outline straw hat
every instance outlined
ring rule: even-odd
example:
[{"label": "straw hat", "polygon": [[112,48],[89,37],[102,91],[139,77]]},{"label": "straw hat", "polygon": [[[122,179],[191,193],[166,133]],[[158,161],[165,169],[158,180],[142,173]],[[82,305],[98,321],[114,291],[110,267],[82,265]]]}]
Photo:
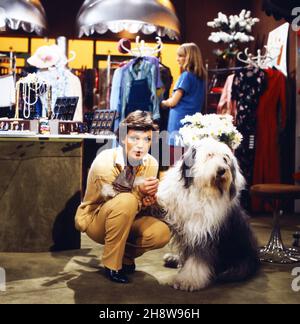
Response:
[{"label": "straw hat", "polygon": [[68,61],[66,57],[61,49],[58,45],[51,45],[49,46],[42,46],[38,48],[34,54],[27,61],[30,65],[34,66],[40,69],[44,69],[52,67],[57,66],[61,64],[65,65]]}]

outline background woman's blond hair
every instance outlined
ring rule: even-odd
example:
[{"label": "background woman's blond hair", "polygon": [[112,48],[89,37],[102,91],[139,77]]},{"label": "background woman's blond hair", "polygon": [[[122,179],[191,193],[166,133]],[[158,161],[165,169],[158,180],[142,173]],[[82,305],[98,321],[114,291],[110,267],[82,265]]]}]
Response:
[{"label": "background woman's blond hair", "polygon": [[204,79],[206,75],[206,71],[204,67],[202,56],[201,52],[198,46],[194,43],[184,43],[186,44],[182,44],[178,50],[178,55],[186,57],[185,58],[185,62],[183,66],[183,70],[186,71],[191,72],[198,76],[200,78]]}]

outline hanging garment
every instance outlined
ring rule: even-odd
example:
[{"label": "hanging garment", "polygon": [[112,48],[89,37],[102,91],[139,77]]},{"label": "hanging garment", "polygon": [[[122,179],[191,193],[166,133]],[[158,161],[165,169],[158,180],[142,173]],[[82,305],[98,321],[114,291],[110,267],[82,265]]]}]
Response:
[{"label": "hanging garment", "polygon": [[121,83],[122,79],[123,67],[122,67],[115,70],[112,82],[111,94],[110,101],[110,109],[113,110],[120,111],[121,109]]},{"label": "hanging garment", "polygon": [[160,76],[162,83],[163,89],[164,87],[164,92],[163,99],[166,100],[170,97],[170,90],[174,81],[173,78],[170,68],[162,64],[160,66]]},{"label": "hanging garment", "polygon": [[[161,78],[160,69],[160,63],[158,59],[159,58],[146,56],[145,57],[132,60],[122,66],[123,68],[123,70],[121,71],[126,72],[131,67],[135,65],[141,59],[150,63],[153,65],[154,65],[156,71],[155,73],[155,77],[154,82],[155,80],[157,89],[163,88],[164,86],[164,84]],[[122,84],[122,79],[121,82]]]},{"label": "hanging garment", "polygon": [[137,110],[148,111],[148,112],[153,110],[153,103],[151,99],[151,92],[148,85],[147,79],[143,79],[141,80],[132,80],[131,84],[130,91],[126,108],[125,117],[129,115],[131,113]]},{"label": "hanging garment", "polygon": [[9,107],[15,103],[15,87],[14,80],[12,75],[7,75],[5,76],[0,76],[0,87],[1,91],[0,102],[0,107]]},{"label": "hanging garment", "polygon": [[81,77],[81,82],[83,91],[83,95],[84,101],[83,100],[84,111],[92,111],[94,106],[94,96],[95,82],[96,76],[95,78],[96,73],[95,69],[85,69],[82,74]]},{"label": "hanging garment", "polygon": [[[170,68],[164,65],[160,65],[160,72],[161,78],[163,85],[164,91],[162,97],[163,100],[167,100],[170,96],[170,90],[173,83],[173,76],[172,76]],[[160,130],[162,131],[167,130],[169,117],[170,111],[169,109],[160,109]]]},{"label": "hanging garment", "polygon": [[232,88],[232,99],[236,101],[237,109],[236,124],[239,131],[243,136],[243,140],[240,146],[235,152],[235,154],[238,160],[247,184],[246,189],[242,194],[241,200],[243,207],[249,210],[250,204],[250,198],[248,189],[249,189],[253,182],[253,169],[255,154],[256,122],[256,114],[257,108],[260,98],[266,87],[266,79],[264,71],[260,70],[260,69],[252,67],[236,72]]},{"label": "hanging garment", "polygon": [[121,103],[119,107],[120,108],[119,112],[120,120],[126,119],[126,109],[128,105],[132,85],[134,84],[133,81],[144,80],[146,79],[147,81],[148,88],[151,93],[150,99],[152,104],[151,110],[150,111],[154,120],[160,119],[159,106],[159,102],[156,91],[157,89],[157,69],[155,65],[151,63],[144,59],[136,59],[134,62],[138,64],[130,64],[129,68],[123,67],[122,70],[122,77],[120,91],[120,97]]},{"label": "hanging garment", "polygon": [[149,56],[143,58],[146,60],[146,61],[151,63],[154,64],[156,71],[155,73],[156,77],[156,85],[157,89],[163,88],[164,86],[164,81],[163,83],[160,71],[161,73],[161,66],[159,61],[158,58],[154,57],[147,57]]},{"label": "hanging garment", "polygon": [[[54,109],[56,101],[58,97],[80,97],[75,111],[74,117],[74,121],[83,121],[82,92],[81,84],[80,79],[69,70],[63,66],[63,68],[51,69],[44,71],[38,71],[37,74],[42,80],[44,80],[52,86],[52,110]],[[41,96],[41,100],[43,107],[42,114],[43,118],[47,116],[47,94]]]},{"label": "hanging garment", "polygon": [[[157,88],[163,87],[161,79],[159,75],[159,62],[157,58],[153,57],[144,57],[135,59],[115,70],[112,81],[110,101],[110,109],[118,111],[119,118],[115,121],[115,129],[117,129],[119,122],[125,118],[129,112],[139,109],[143,109],[152,113],[153,119],[159,119],[160,117],[159,109],[160,103],[158,96],[156,92]],[[137,89],[143,92],[144,96],[142,99]],[[149,101],[149,93],[150,95],[150,104]]]},{"label": "hanging garment", "polygon": [[220,114],[228,114],[233,116],[235,122],[237,112],[236,101],[232,100],[232,87],[235,76],[235,74],[232,74],[228,76],[224,86],[220,100],[217,109],[217,113]]},{"label": "hanging garment", "polygon": [[96,102],[97,109],[108,109],[110,104],[109,105],[109,101],[107,99],[107,95],[110,90],[109,91],[109,86],[107,78],[107,69],[101,69],[98,71],[98,75],[99,83],[98,88],[94,87],[97,89],[98,89],[98,94],[99,98],[97,104]]},{"label": "hanging garment", "polygon": [[[287,115],[286,92],[286,79],[282,72],[270,68],[265,71],[267,75],[268,82],[268,86],[265,92],[260,99],[257,111],[257,126],[256,149],[253,182],[254,184],[273,183],[281,183],[280,168],[280,157],[279,134],[285,128]],[[253,199],[252,205],[253,211],[262,211],[262,202],[258,199]]]}]

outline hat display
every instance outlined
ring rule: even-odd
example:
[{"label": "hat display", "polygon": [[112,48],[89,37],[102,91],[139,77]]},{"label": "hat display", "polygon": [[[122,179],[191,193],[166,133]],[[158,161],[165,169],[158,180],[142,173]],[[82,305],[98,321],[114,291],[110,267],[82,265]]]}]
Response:
[{"label": "hat display", "polygon": [[52,45],[48,46],[42,46],[38,48],[34,54],[27,61],[30,65],[34,66],[40,69],[44,69],[60,65],[65,65],[67,62],[67,58],[58,45]]}]

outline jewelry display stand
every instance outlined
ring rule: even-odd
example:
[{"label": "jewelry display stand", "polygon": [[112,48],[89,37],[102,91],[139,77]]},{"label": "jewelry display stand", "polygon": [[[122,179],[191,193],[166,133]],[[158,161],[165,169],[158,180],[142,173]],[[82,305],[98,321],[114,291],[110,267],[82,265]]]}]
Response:
[{"label": "jewelry display stand", "polygon": [[52,116],[52,120],[53,119],[68,121],[72,121],[74,118],[75,111],[79,100],[79,97],[60,97],[58,98],[57,98]]},{"label": "jewelry display stand", "polygon": [[26,134],[26,133],[30,132],[38,134],[39,125],[37,124],[39,124],[38,120],[23,120],[17,119],[19,120],[13,119],[0,119],[0,133],[18,133],[18,132]]},{"label": "jewelry display stand", "polygon": [[107,135],[113,132],[114,128],[114,123],[117,115],[117,111],[101,110],[95,110],[93,119],[90,133],[94,135]]},{"label": "jewelry display stand", "polygon": [[39,98],[45,94],[47,95],[47,102],[46,113],[49,118],[52,114],[51,109],[52,93],[52,89],[51,85],[46,82],[38,77],[35,73],[33,73],[19,80],[16,85],[16,104],[15,119],[19,119],[20,113],[24,119],[37,119],[42,117],[42,105],[40,102],[40,106],[38,106]]}]

